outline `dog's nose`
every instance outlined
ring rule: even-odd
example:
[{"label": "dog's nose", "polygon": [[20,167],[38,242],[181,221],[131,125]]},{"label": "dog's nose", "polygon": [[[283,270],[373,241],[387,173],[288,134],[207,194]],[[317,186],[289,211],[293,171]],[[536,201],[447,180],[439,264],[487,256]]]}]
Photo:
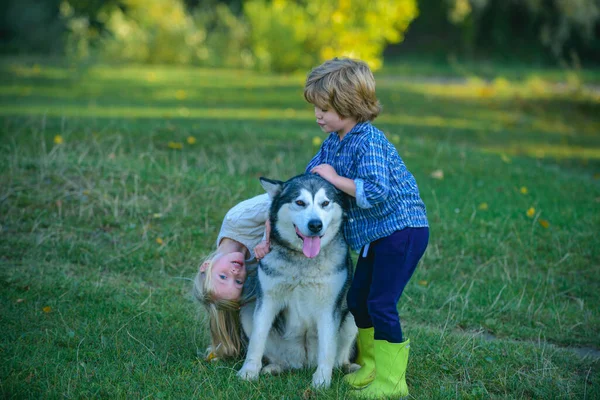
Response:
[{"label": "dog's nose", "polygon": [[309,230],[313,233],[317,233],[320,232],[323,226],[321,220],[315,219],[308,221],[308,226]]}]

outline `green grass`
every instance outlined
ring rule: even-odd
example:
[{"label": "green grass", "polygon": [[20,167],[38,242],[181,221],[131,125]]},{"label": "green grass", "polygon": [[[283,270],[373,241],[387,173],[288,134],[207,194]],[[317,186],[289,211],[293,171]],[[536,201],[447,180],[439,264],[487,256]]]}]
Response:
[{"label": "green grass", "polygon": [[386,59],[381,73],[392,75],[444,78],[466,78],[474,76],[490,80],[500,77],[517,81],[524,81],[534,78],[544,79],[549,82],[564,82],[571,79],[577,79],[587,84],[598,85],[600,81],[600,68],[596,65],[590,64],[582,65],[578,62],[563,62],[558,65],[548,65],[541,62],[533,63],[520,60],[496,60],[476,59],[468,60],[442,54],[432,55],[401,53],[391,58]]},{"label": "green grass", "polygon": [[[270,76],[251,72],[159,67],[94,67],[84,70],[12,60],[0,64],[0,286],[0,356],[0,393],[7,398],[197,398],[261,399],[346,398],[348,393],[337,370],[330,390],[316,392],[310,388],[312,371],[299,371],[248,383],[235,378],[242,361],[206,363],[201,356],[209,341],[200,308],[191,297],[191,282],[201,258],[211,250],[224,213],[237,202],[262,192],[258,176],[285,179],[301,172],[318,147],[312,141],[323,137],[301,95],[303,76]],[[579,347],[600,348],[600,263],[598,231],[600,221],[600,98],[582,87],[560,91],[542,81],[469,81],[464,85],[400,78],[384,72],[378,75],[378,93],[385,110],[375,124],[387,133],[418,181],[431,223],[431,244],[399,304],[405,332],[412,339],[408,383],[414,398],[600,398],[600,362],[594,357],[581,358],[573,349]]]}]

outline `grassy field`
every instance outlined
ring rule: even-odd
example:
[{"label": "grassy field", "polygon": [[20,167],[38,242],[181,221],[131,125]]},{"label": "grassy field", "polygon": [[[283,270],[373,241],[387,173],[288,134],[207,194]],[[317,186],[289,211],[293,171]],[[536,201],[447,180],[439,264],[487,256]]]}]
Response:
[{"label": "grassy field", "polygon": [[[207,363],[201,356],[209,341],[200,308],[191,297],[191,281],[202,258],[212,249],[222,217],[237,202],[262,192],[258,176],[285,179],[302,172],[324,136],[315,124],[312,109],[302,98],[303,76],[270,76],[251,72],[162,67],[100,66],[81,69],[13,60],[0,63],[0,331],[0,392],[4,398],[100,398],[343,399],[349,395],[337,370],[330,390],[316,391],[310,388],[312,370],[296,372],[248,383],[235,378],[242,361]],[[378,75],[378,93],[385,110],[375,124],[387,133],[418,181],[431,224],[431,244],[399,304],[404,330],[411,339],[411,357],[407,377],[412,397],[421,399],[600,398],[600,362],[596,353],[584,357],[585,349],[600,349],[600,95],[574,84],[556,86],[541,78],[483,80],[470,77],[465,85],[398,75],[391,68]]]},{"label": "grassy field", "polygon": [[581,84],[596,85],[600,84],[600,68],[596,65],[582,65],[576,62],[561,62],[562,66],[534,65],[530,62],[526,62],[515,60],[470,60],[460,59],[455,56],[438,55],[406,54],[402,53],[386,60],[380,74],[427,77],[466,78],[474,75],[487,80],[493,80],[501,77],[512,80],[524,81],[541,78],[548,82],[560,83],[568,81]]}]

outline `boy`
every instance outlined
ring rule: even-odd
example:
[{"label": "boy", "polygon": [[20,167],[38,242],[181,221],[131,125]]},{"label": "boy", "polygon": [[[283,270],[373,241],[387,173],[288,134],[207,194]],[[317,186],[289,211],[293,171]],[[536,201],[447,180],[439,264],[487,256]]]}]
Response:
[{"label": "boy", "polygon": [[410,340],[404,340],[397,311],[397,303],[427,246],[429,234],[425,205],[420,197],[415,179],[405,166],[395,148],[371,122],[380,112],[381,108],[375,94],[375,80],[368,66],[363,61],[335,58],[313,69],[308,75],[304,91],[304,98],[315,107],[316,121],[324,132],[330,134],[305,170],[319,175],[350,196],[350,205],[344,230],[345,237],[352,250],[361,250],[352,284],[347,297],[348,305],[359,329],[358,341],[360,370],[344,377],[345,381],[358,390],[352,392],[357,396],[365,398],[400,397],[409,395],[405,379]]}]

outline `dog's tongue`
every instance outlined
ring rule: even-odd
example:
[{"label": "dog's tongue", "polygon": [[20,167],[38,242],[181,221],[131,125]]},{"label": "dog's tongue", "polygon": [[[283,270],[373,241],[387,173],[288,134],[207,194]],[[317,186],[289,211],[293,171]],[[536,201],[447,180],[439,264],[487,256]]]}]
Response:
[{"label": "dog's tongue", "polygon": [[320,244],[321,238],[318,236],[306,236],[301,233],[296,226],[296,231],[299,236],[303,239],[303,252],[305,256],[309,258],[313,258],[317,256],[320,250]]},{"label": "dog's tongue", "polygon": [[320,244],[321,238],[317,236],[311,237],[304,237],[303,244],[303,252],[305,256],[309,258],[313,258],[317,256],[320,250]]}]

